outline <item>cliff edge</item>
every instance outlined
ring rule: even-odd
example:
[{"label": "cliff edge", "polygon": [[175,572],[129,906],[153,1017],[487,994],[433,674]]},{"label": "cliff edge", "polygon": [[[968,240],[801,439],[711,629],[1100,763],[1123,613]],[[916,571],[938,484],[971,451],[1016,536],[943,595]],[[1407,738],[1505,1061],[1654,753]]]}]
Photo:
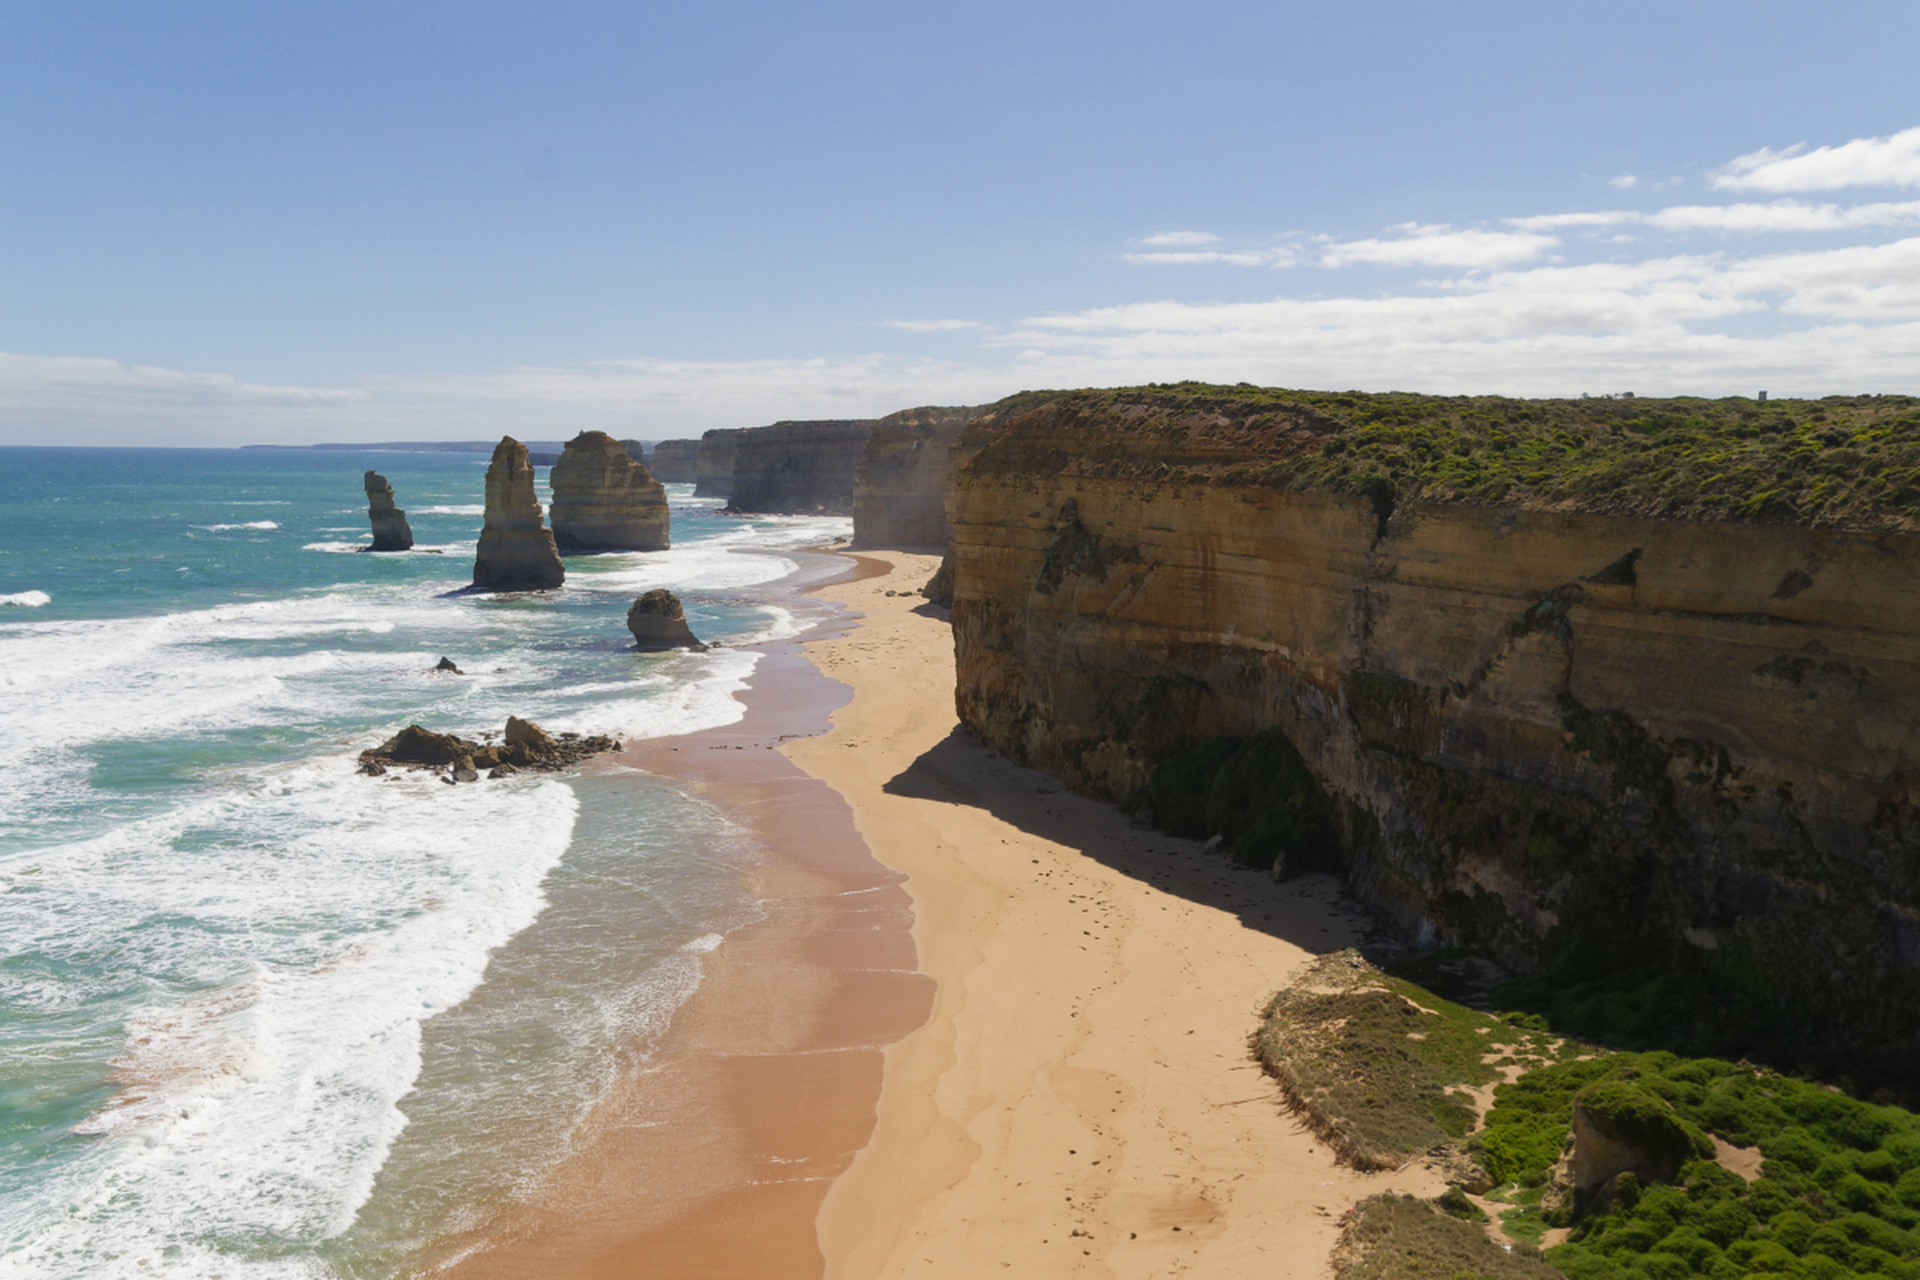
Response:
[{"label": "cliff edge", "polygon": [[951,469],[950,456],[964,429],[988,409],[984,407],[958,408],[924,407],[894,413],[875,422],[852,478],[853,547],[945,548],[949,539],[945,502]]},{"label": "cliff edge", "polygon": [[1203,786],[1234,744],[1279,730],[1325,797],[1317,847],[1246,849],[1249,858],[1333,870],[1415,937],[1481,947],[1570,984],[1651,965],[1716,1009],[1735,1041],[1914,1062],[1920,1034],[1920,401],[1891,397],[1819,401],[1552,401],[1314,394],[1187,386],[1061,395],[1005,414],[952,479],[953,609],[960,717],[982,740],[1091,794],[1146,805],[1162,765]]},{"label": "cliff edge", "polygon": [[821,512],[844,515],[852,511],[854,476],[874,424],[872,420],[786,421],[743,431],[736,442],[728,510],[749,513],[802,513]]}]

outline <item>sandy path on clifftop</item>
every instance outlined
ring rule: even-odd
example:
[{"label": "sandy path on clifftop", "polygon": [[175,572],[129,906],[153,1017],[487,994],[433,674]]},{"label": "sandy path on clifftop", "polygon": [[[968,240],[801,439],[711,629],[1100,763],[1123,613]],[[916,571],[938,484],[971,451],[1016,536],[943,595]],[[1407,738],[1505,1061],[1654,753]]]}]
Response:
[{"label": "sandy path on clifftop", "polygon": [[895,571],[822,591],[866,615],[855,631],[808,646],[811,661],[855,690],[830,733],[783,746],[790,759],[843,795],[876,859],[908,876],[920,968],[940,984],[930,1022],[887,1050],[874,1137],[830,1190],[817,1222],[829,1278],[874,1277],[1326,1277],[1341,1213],[1359,1198],[1391,1188],[1436,1195],[1442,1184],[1417,1163],[1401,1174],[1366,1177],[1343,1168],[1288,1114],[1245,1046],[1265,999],[1313,954],[1349,944],[1358,923],[1323,876],[1280,885],[1181,841],[1133,829],[1113,808],[1066,794],[1052,779],[1014,766],[954,730],[952,633],[913,592],[935,569],[934,557],[878,553]]}]

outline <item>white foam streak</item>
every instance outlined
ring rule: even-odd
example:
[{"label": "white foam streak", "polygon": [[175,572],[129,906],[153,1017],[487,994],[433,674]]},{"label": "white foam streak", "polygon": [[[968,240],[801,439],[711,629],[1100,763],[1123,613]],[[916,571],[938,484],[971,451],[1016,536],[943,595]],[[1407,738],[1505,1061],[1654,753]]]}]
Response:
[{"label": "white foam streak", "polygon": [[193,527],[213,532],[236,530],[263,531],[280,529],[279,523],[272,521],[255,521],[240,523],[227,523],[207,525],[198,525]]},{"label": "white foam streak", "polygon": [[0,594],[0,607],[12,606],[17,607],[41,607],[51,603],[51,596],[44,591],[31,590],[23,592],[8,594]]}]

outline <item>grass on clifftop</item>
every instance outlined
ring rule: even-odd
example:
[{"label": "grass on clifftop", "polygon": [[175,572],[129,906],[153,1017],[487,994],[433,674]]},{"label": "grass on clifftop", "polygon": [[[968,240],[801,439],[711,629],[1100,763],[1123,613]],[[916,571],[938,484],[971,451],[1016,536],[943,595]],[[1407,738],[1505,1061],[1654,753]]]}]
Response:
[{"label": "grass on clifftop", "polygon": [[1540,400],[1485,396],[1442,397],[1404,393],[1336,393],[1188,383],[1034,397],[1010,408],[1081,412],[1104,403],[1175,413],[1210,409],[1240,424],[1253,425],[1264,415],[1281,414],[1299,429],[1267,457],[1255,451],[1223,477],[1239,483],[1320,489],[1370,496],[1385,506],[1413,499],[1703,520],[1793,523],[1862,530],[1911,529],[1920,525],[1920,398],[1897,396],[1830,397],[1819,400],[1703,399],[1698,397]]},{"label": "grass on clifftop", "polygon": [[1337,1280],[1405,1280],[1416,1277],[1425,1280],[1554,1280],[1562,1275],[1525,1247],[1510,1251],[1495,1244],[1479,1226],[1436,1212],[1429,1203],[1412,1196],[1388,1194],[1365,1199],[1349,1213],[1335,1257]]}]

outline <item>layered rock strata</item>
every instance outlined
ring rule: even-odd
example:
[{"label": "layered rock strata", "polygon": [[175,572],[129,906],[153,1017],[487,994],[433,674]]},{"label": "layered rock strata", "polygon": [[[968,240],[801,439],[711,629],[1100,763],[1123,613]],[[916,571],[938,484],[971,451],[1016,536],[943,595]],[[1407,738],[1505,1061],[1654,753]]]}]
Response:
[{"label": "layered rock strata", "polygon": [[625,445],[603,432],[586,430],[569,442],[548,477],[552,492],[551,522],[553,537],[561,554],[611,550],[663,551],[669,544],[669,515],[663,488],[643,463],[634,461]]},{"label": "layered rock strata", "polygon": [[653,589],[639,597],[627,613],[627,625],[640,651],[653,651],[682,648],[704,651],[709,647],[698,640],[687,623],[681,602],[675,594],[665,589]]},{"label": "layered rock strata", "polygon": [[875,422],[852,478],[853,547],[936,548],[944,550],[949,539],[945,506],[950,470],[950,456],[964,429],[988,409],[924,407],[891,414]]},{"label": "layered rock strata", "polygon": [[535,475],[524,446],[510,437],[503,437],[493,454],[486,476],[484,525],[478,542],[472,587],[481,591],[530,591],[559,587],[564,581],[565,573],[552,532],[545,527],[542,508],[535,496]]},{"label": "layered rock strata", "polygon": [[711,429],[701,436],[696,460],[695,497],[727,497],[731,496],[738,441],[745,429]]},{"label": "layered rock strata", "polygon": [[373,542],[366,550],[373,552],[396,552],[410,550],[414,542],[404,511],[395,505],[393,488],[389,482],[375,471],[369,470],[364,473],[364,487],[369,503],[368,513],[371,525]]},{"label": "layered rock strata", "polygon": [[1114,393],[1064,398],[1011,416],[953,476],[953,609],[961,720],[986,742],[1093,795],[1137,798],[1157,761],[1204,739],[1283,729],[1336,804],[1339,848],[1301,853],[1344,870],[1351,890],[1424,939],[1484,946],[1523,966],[1634,938],[1691,957],[1717,990],[1764,1008],[1784,1027],[1862,1054],[1914,1043],[1920,1008],[1920,538],[1893,516],[1862,530],[1673,519],[1411,499],[1369,480],[1360,494],[1314,490],[1296,479],[1355,436],[1337,417],[1272,403]]},{"label": "layered rock strata", "polygon": [[737,441],[728,510],[746,513],[813,513],[850,514],[853,500],[853,478],[874,425],[872,420],[786,421],[743,431]]},{"label": "layered rock strata", "polygon": [[698,476],[698,458],[701,441],[692,439],[657,441],[648,462],[654,477],[662,483],[694,483]]}]

